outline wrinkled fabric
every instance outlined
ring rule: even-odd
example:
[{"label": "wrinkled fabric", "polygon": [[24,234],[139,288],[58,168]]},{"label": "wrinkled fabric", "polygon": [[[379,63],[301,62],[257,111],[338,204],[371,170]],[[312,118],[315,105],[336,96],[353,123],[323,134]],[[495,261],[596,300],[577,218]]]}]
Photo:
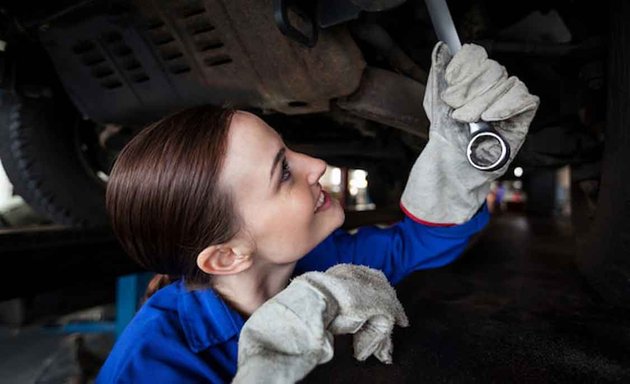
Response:
[{"label": "wrinkled fabric", "polygon": [[189,290],[182,280],[177,280],[159,290],[145,302],[117,340],[101,369],[95,383],[100,384],[120,384],[124,383],[143,384],[168,383],[194,384],[201,383],[228,383],[236,373],[236,364],[238,353],[238,337],[244,323],[242,316],[232,308],[213,289]]},{"label": "wrinkled fabric", "polygon": [[240,335],[238,355],[238,369],[233,383],[291,383],[302,379],[316,366],[330,360],[333,356],[333,334],[353,334],[354,357],[362,361],[373,355],[384,363],[390,363],[393,346],[391,339],[394,325],[409,326],[402,304],[398,301],[395,291],[382,272],[368,267],[345,264],[340,264],[329,269],[325,272],[309,272],[295,278],[290,285],[256,310],[244,325]]},{"label": "wrinkled fabric", "polygon": [[[432,65],[425,92],[423,106],[430,122],[429,140],[413,167],[401,199],[402,207],[416,218],[429,223],[446,224],[458,224],[469,220],[485,200],[490,188],[490,182],[504,174],[524,142],[529,126],[539,105],[539,98],[529,93],[527,88],[516,76],[509,77],[505,68],[493,60],[488,59],[486,51],[482,47],[466,43],[453,58],[446,45],[440,42],[435,47],[432,53]],[[470,137],[468,123],[481,120],[490,123],[504,137],[511,147],[510,160],[497,171],[486,172],[475,169],[467,160],[466,150]]]},{"label": "wrinkled fabric", "polygon": [[[179,280],[159,290],[145,303],[117,340],[99,374],[96,384],[113,383],[222,383],[231,381],[237,370],[238,342],[245,319],[211,289],[188,290],[183,282]],[[453,261],[461,254],[472,236],[480,231],[487,225],[489,218],[488,211],[484,208],[473,219],[462,225],[444,228],[427,226],[417,223],[406,217],[400,222],[386,228],[364,227],[353,234],[341,229],[337,230],[299,261],[295,271],[296,275],[310,271],[325,271],[336,264],[345,263],[362,264],[381,270],[392,284],[400,282],[404,277],[417,270],[440,267]]]}]

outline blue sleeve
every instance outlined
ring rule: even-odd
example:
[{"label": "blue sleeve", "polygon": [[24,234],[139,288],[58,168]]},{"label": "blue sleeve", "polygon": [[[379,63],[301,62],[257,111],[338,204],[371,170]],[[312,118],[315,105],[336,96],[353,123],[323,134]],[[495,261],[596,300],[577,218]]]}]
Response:
[{"label": "blue sleeve", "polygon": [[418,223],[407,217],[398,223],[387,228],[380,228],[373,226],[361,228],[353,235],[343,230],[337,230],[299,261],[296,267],[296,274],[308,271],[324,271],[335,264],[346,263],[364,265],[383,271],[392,284],[396,284],[408,275],[416,270],[441,267],[455,260],[464,250],[471,236],[482,230],[489,222],[489,213],[485,204],[481,210],[466,223],[448,227],[435,227]]}]

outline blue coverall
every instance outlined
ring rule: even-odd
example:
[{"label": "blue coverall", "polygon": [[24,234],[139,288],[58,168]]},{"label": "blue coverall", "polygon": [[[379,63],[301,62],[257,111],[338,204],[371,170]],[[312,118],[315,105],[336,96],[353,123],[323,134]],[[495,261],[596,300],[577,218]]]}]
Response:
[{"label": "blue coverall", "polygon": [[[181,279],[159,290],[144,304],[119,338],[96,379],[98,384],[111,383],[213,383],[230,382],[236,372],[239,335],[245,321],[240,314],[231,308],[211,289],[187,291]],[[460,225],[448,227],[433,227],[418,223],[407,217],[398,223],[387,228],[368,227],[362,228],[354,235],[342,230],[336,231],[296,264],[296,274],[308,271],[323,271],[338,263],[359,264],[382,270],[392,284],[396,284],[413,271],[443,266],[453,261],[462,253],[471,236],[478,232],[487,224],[489,215],[485,206],[469,221]]]}]

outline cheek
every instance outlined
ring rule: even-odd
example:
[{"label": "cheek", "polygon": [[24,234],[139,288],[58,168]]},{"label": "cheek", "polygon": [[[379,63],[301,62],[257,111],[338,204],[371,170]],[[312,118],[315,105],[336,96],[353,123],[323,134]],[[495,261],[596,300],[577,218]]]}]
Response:
[{"label": "cheek", "polygon": [[314,210],[312,197],[309,191],[292,190],[282,201],[281,207],[277,207],[284,212],[283,219],[277,226],[284,228],[287,233],[293,233],[293,236],[305,237],[314,224]]},{"label": "cheek", "polygon": [[312,203],[312,198],[303,192],[293,191],[286,195],[262,206],[250,207],[246,215],[248,218],[248,227],[252,229],[255,236],[263,243],[268,246],[275,244],[275,247],[283,247],[303,243],[310,235],[315,225]]},{"label": "cheek", "polygon": [[284,198],[279,200],[272,215],[267,217],[265,228],[261,228],[266,234],[266,245],[275,249],[286,258],[301,256],[309,250],[318,239],[316,239],[318,230],[317,220],[315,220],[314,209],[311,196],[307,192],[300,192],[294,190]]}]

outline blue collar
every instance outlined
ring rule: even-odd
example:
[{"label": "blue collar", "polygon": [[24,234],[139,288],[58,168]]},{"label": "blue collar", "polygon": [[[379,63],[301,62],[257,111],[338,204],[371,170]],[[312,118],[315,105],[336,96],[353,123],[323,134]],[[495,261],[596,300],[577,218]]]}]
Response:
[{"label": "blue collar", "polygon": [[244,320],[240,314],[228,306],[220,296],[212,289],[195,290],[189,291],[181,279],[157,291],[150,300],[154,306],[177,312],[178,318],[190,348],[196,353],[238,336],[244,324]]}]

